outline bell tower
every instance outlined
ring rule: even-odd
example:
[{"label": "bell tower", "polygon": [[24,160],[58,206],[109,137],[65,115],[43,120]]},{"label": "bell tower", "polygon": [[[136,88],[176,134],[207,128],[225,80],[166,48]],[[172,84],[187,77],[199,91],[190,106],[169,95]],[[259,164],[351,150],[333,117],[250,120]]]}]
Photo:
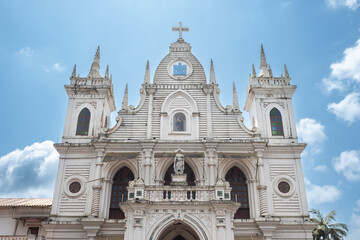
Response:
[{"label": "bell tower", "polygon": [[297,142],[297,135],[293,109],[292,98],[294,91],[295,93],[296,86],[290,84],[291,79],[289,76],[286,65],[284,63],[284,76],[274,77],[270,65],[267,63],[263,46],[261,45],[260,57],[261,61],[260,66],[260,72],[257,76],[254,64],[252,67],[252,75],[249,76],[249,85],[247,89],[247,95],[244,109],[249,112],[250,120],[253,128],[257,129],[264,138],[268,138],[272,142],[284,142],[284,140],[288,140],[290,142]]},{"label": "bell tower", "polygon": [[92,138],[96,138],[103,128],[108,128],[110,116],[110,113],[116,109],[115,104],[113,91],[112,76],[109,77],[109,67],[108,65],[104,77],[102,77],[99,71],[100,67],[100,47],[98,47],[88,75],[85,77],[76,76],[76,64],[74,67],[70,80],[70,85],[64,85],[69,98],[63,135],[63,143],[81,143],[90,142]]}]

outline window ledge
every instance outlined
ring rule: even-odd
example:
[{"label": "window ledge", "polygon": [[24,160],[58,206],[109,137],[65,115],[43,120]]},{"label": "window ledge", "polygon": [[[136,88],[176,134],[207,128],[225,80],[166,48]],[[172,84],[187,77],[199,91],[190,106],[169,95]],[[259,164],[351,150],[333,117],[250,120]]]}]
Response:
[{"label": "window ledge", "polygon": [[169,135],[191,135],[191,133],[189,132],[182,132],[178,131],[180,132],[170,132]]}]

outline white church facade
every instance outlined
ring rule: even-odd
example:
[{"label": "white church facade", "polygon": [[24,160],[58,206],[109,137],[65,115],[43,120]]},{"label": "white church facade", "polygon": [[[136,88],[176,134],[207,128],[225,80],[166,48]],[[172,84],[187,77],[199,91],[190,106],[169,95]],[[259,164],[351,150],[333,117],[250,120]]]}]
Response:
[{"label": "white church facade", "polygon": [[108,67],[103,77],[100,73],[100,49],[98,48],[89,73],[86,77],[77,76],[75,65],[69,85],[64,86],[69,97],[62,142],[54,145],[60,156],[54,196],[48,217],[40,222],[41,231],[45,239],[162,240],[248,240],[253,239],[280,240],[311,239],[314,225],[310,223],[300,154],[307,145],[298,142],[292,100],[295,88],[284,64],[284,75],[275,78],[266,60],[264,51],[261,45],[260,71],[257,75],[254,65],[249,80],[244,110],[249,113],[252,128],[247,128],[239,106],[236,88],[233,84],[233,106],[223,106],[219,99],[220,90],[218,86],[212,61],[208,80],[201,64],[191,52],[191,46],[182,38],[182,31],[188,31],[181,24],[172,30],[180,31],[178,40],[170,45],[169,52],[158,65],[152,81],[148,62],[146,68],[144,81],[140,89],[140,103],[135,107],[128,104],[128,89],[126,85],[123,101],[114,126],[109,126],[110,114],[116,110],[112,79]]}]

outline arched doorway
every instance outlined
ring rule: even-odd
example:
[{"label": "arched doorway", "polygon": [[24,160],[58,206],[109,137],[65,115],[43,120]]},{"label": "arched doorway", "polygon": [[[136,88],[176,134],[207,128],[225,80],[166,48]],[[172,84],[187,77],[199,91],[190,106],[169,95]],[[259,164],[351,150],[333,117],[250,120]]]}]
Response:
[{"label": "arched doorway", "polygon": [[134,180],[134,175],[130,169],[126,167],[123,167],[116,173],[113,179],[113,183],[112,187],[111,198],[109,215],[109,219],[122,219],[126,218],[124,212],[120,209],[119,204],[122,202],[126,202],[128,197],[128,194],[127,189],[129,181]]},{"label": "arched doorway", "polygon": [[[187,174],[187,182],[189,186],[195,186],[195,179],[196,181],[195,175],[193,171],[189,165],[185,162],[184,173]],[[171,181],[172,181],[171,174],[174,174],[174,169],[173,165],[170,165],[165,174],[164,179],[164,185],[170,185]]]},{"label": "arched doorway", "polygon": [[165,228],[160,235],[160,237],[156,240],[200,240],[200,239],[197,233],[191,227],[186,224],[182,222],[175,222],[175,223]]},{"label": "arched doorway", "polygon": [[232,201],[241,203],[240,207],[236,212],[234,216],[235,219],[249,219],[250,217],[249,209],[248,188],[246,181],[246,177],[240,169],[236,167],[232,167],[227,173],[225,179],[229,182],[231,187],[232,187],[231,196]]}]

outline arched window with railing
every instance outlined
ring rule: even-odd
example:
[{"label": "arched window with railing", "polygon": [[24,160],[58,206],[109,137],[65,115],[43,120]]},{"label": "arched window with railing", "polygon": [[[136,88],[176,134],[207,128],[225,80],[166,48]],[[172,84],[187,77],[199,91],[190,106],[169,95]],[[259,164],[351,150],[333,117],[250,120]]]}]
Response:
[{"label": "arched window with railing", "polygon": [[85,136],[86,136],[89,134],[88,130],[89,132],[90,114],[90,113],[89,109],[85,107],[86,108],[83,108],[79,114],[78,118],[76,131],[76,135]]},{"label": "arched window with railing", "polygon": [[284,136],[283,126],[281,113],[280,112],[277,108],[273,108],[270,112],[270,120],[272,136]]},{"label": "arched window with railing", "polygon": [[109,215],[109,219],[124,219],[125,215],[123,211],[121,210],[119,206],[122,202],[126,202],[128,198],[128,193],[127,189],[129,181],[135,180],[134,179],[134,175],[132,171],[128,168],[127,167],[123,167],[116,173],[113,179],[112,189],[111,194],[110,208]]},{"label": "arched window with railing", "polygon": [[186,117],[184,113],[178,112],[179,113],[174,114],[173,121],[173,131],[176,132],[181,132],[186,131]]},{"label": "arched window with railing", "polygon": [[249,219],[250,217],[249,206],[248,191],[248,187],[246,181],[247,181],[246,177],[240,169],[236,167],[232,167],[227,173],[225,179],[229,182],[231,187],[232,187],[231,194],[231,198],[233,202],[237,202],[242,203],[240,207],[236,212],[234,216],[235,219]]}]

